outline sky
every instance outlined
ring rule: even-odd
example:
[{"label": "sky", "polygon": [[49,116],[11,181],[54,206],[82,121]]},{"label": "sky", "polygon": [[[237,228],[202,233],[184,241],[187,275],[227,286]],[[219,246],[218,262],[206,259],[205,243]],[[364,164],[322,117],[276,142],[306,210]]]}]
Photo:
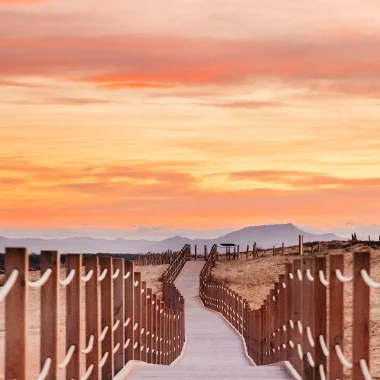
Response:
[{"label": "sky", "polygon": [[380,29],[378,0],[269,0],[264,3],[260,0],[142,0],[136,1],[106,0],[0,0],[0,197],[0,229],[31,231],[38,229],[77,229],[127,231],[225,231],[248,225],[288,222],[324,230],[354,225],[375,225],[380,213]]}]

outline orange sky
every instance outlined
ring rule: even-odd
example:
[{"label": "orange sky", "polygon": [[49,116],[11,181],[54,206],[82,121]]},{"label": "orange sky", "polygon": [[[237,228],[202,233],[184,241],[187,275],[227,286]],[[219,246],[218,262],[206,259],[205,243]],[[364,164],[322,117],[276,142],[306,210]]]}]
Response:
[{"label": "orange sky", "polygon": [[0,0],[0,192],[1,196],[0,227],[95,227],[128,228],[135,225],[187,228],[222,228],[274,222],[291,222],[321,227],[338,226],[348,222],[376,224],[380,210],[380,22],[380,3],[376,0],[261,1],[257,0],[141,0],[137,1],[71,0]]}]

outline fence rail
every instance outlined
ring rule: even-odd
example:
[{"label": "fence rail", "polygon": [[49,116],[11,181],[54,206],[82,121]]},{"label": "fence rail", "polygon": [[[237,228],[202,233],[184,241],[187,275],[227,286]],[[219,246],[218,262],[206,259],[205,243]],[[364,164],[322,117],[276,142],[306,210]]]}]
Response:
[{"label": "fence rail", "polygon": [[168,251],[160,253],[153,253],[137,254],[135,260],[135,264],[139,266],[161,265],[166,264],[172,264],[180,254],[182,252],[174,252],[170,250],[168,250]]},{"label": "fence rail", "polygon": [[[27,315],[28,291],[30,287],[41,288],[41,302],[40,369],[39,380],[62,378],[88,380],[111,379],[131,360],[140,360],[150,363],[168,365],[180,354],[185,340],[184,309],[184,299],[174,285],[174,281],[189,256],[189,247],[185,246],[176,256],[164,276],[164,297],[161,299],[148,288],[140,273],[134,271],[134,262],[112,257],[87,256],[84,261],[80,254],[66,256],[66,277],[60,280],[60,254],[56,251],[43,251],[40,256],[41,278],[32,283],[28,277],[29,272],[28,253],[26,248],[7,248],[5,258],[6,281],[0,292],[0,302],[5,302],[5,380],[15,379],[24,380],[30,379],[27,354],[28,333],[27,328]],[[66,295],[66,355],[59,359],[59,328],[58,324],[60,287],[65,287]],[[85,331],[82,331],[81,320],[83,311],[85,315]],[[85,343],[84,348],[79,337],[85,332]],[[81,370],[81,359],[85,360],[86,368]],[[82,298],[83,284],[86,292]]]},{"label": "fence rail", "polygon": [[[372,379],[370,372],[370,289],[380,288],[380,284],[370,277],[370,252],[355,252],[352,276],[344,275],[344,255],[331,255],[327,257],[305,257],[293,259],[293,263],[286,264],[285,273],[281,275],[258,310],[251,310],[247,301],[229,288],[225,286],[215,284],[210,281],[212,267],[215,263],[217,246],[213,246],[209,257],[200,275],[200,297],[205,306],[219,312],[232,324],[245,340],[249,356],[259,365],[289,360],[303,379],[335,379],[344,377],[344,369],[349,369],[354,380]],[[353,284],[352,314],[353,326],[353,339],[350,347],[344,347],[344,309],[345,287],[348,282]],[[347,350],[351,351],[350,358],[345,356]]]}]

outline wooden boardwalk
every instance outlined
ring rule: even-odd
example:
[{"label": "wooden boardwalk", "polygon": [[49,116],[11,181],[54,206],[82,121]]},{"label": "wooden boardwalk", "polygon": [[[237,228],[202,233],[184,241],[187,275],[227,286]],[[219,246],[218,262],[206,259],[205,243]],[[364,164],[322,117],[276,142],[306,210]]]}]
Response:
[{"label": "wooden boardwalk", "polygon": [[178,380],[203,379],[236,379],[292,379],[284,365],[280,363],[276,365],[264,366],[254,366],[245,353],[243,342],[240,336],[225,320],[221,315],[205,308],[201,303],[198,296],[199,282],[199,274],[205,262],[196,261],[187,263],[176,282],[177,287],[185,299],[186,336],[187,342],[182,356],[173,364],[169,366],[154,365],[138,362],[134,366],[126,378],[134,380],[174,379]]}]

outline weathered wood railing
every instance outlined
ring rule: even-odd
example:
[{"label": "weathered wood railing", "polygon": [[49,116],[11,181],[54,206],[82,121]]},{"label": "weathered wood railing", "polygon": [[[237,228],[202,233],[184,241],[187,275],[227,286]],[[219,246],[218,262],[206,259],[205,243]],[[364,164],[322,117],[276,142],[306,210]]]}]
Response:
[{"label": "weathered wood railing", "polygon": [[152,253],[138,254],[136,255],[135,264],[139,266],[159,265],[166,264],[172,264],[175,260],[179,254],[181,252],[174,252],[170,250],[168,250],[168,251],[160,253]]},{"label": "weathered wood railing", "polygon": [[[210,282],[211,270],[216,251],[214,246],[200,276],[200,297],[205,306],[221,313],[236,329],[244,338],[249,356],[259,365],[288,360],[303,379],[342,379],[344,375],[356,380],[371,380],[370,367],[370,288],[380,288],[380,284],[370,278],[370,254],[366,252],[355,252],[352,275],[344,276],[344,255],[330,255],[326,257],[306,257],[294,259],[292,263],[286,264],[286,271],[279,278],[259,309],[251,310],[247,301],[227,287]],[[352,344],[348,347],[344,347],[344,299],[347,295],[344,288],[345,283],[353,283],[352,312],[352,323],[353,327]],[[344,357],[350,351],[350,358]],[[352,373],[344,373],[345,369]]]},{"label": "weathered wood railing", "polygon": [[[27,318],[28,288],[41,288],[41,302],[40,369],[39,380],[64,378],[87,380],[111,379],[131,360],[140,360],[150,363],[168,365],[179,356],[185,340],[184,321],[184,301],[173,282],[183,265],[189,249],[186,245],[164,275],[166,283],[165,299],[158,298],[141,278],[141,273],[134,272],[134,262],[112,257],[87,256],[84,262],[84,274],[82,270],[82,254],[66,255],[66,279],[60,279],[60,254],[55,251],[43,251],[40,256],[41,264],[41,278],[34,282],[29,281],[28,251],[24,248],[7,248],[5,258],[6,282],[0,290],[0,302],[5,301],[5,379],[29,380],[31,377],[27,354],[28,333]],[[59,359],[59,327],[58,323],[60,286],[66,288],[66,356]],[[81,336],[85,333],[85,348],[81,344]],[[81,322],[83,311],[85,316],[84,331]]]}]

